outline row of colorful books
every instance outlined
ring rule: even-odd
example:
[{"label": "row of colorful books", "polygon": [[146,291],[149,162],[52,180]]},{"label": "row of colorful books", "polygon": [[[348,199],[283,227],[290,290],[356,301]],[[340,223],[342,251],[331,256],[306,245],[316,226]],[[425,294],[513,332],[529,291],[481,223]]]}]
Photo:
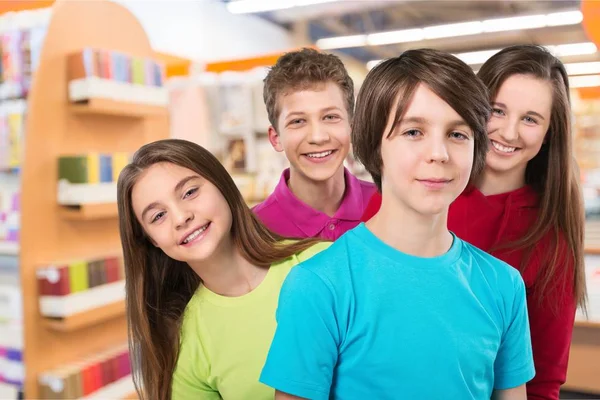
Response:
[{"label": "row of colorful books", "polygon": [[69,56],[68,61],[68,74],[69,80],[74,80],[95,77],[125,83],[148,86],[160,87],[164,85],[165,75],[165,69],[163,64],[152,59],[137,57],[121,53],[116,51],[90,48],[86,48]]},{"label": "row of colorful books", "polygon": [[95,287],[120,281],[125,279],[122,259],[118,257],[109,257],[87,260],[79,260],[66,263],[53,265],[41,268],[37,270],[38,290],[40,296],[64,296],[75,293],[82,292]]},{"label": "row of colorful books", "polygon": [[76,399],[90,395],[113,383],[131,375],[131,365],[127,345],[125,344],[101,353],[90,356],[76,362],[42,373],[39,377],[38,381],[40,392],[40,398],[47,399]]},{"label": "row of colorful books", "polygon": [[118,153],[106,154],[91,153],[79,155],[65,156],[60,157],[58,162],[59,166],[59,170],[58,174],[59,180],[65,180],[72,184],[91,184],[116,182],[121,171],[131,161],[131,154],[127,153]]}]

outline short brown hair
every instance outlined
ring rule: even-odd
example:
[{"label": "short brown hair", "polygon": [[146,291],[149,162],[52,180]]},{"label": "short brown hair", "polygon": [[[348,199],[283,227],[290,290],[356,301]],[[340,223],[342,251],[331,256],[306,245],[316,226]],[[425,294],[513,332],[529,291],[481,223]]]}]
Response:
[{"label": "short brown hair", "polygon": [[465,121],[474,132],[475,148],[471,180],[483,170],[488,149],[488,140],[486,126],[491,113],[491,108],[486,88],[469,66],[451,54],[433,49],[417,49],[404,52],[400,56],[389,59],[379,64],[369,72],[358,94],[354,120],[352,130],[352,141],[354,154],[370,173],[377,187],[381,191],[382,166],[381,145],[384,132],[393,106],[399,94],[403,93],[394,114],[394,123],[385,137],[389,136],[404,113],[418,85],[422,83],[452,107]]},{"label": "short brown hair", "polygon": [[289,52],[280,57],[264,79],[263,97],[271,125],[277,130],[277,122],[280,112],[278,101],[280,96],[330,82],[335,83],[341,90],[346,103],[346,107],[349,117],[352,118],[354,109],[354,84],[341,60],[335,55],[322,53],[310,48],[304,48],[298,51]]}]

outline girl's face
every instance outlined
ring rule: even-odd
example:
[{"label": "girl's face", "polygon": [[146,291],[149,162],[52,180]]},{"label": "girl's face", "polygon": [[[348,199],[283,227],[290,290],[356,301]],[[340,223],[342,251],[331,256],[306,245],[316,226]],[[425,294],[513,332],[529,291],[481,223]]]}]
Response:
[{"label": "girl's face", "polygon": [[553,97],[552,88],[548,82],[526,75],[517,74],[510,77],[502,84],[498,93],[492,104],[493,112],[487,127],[490,141],[490,148],[486,160],[486,174],[493,174],[498,177],[509,180],[511,186],[519,187],[525,185],[525,171],[528,162],[538,154],[545,140],[550,123]]},{"label": "girl's face", "polygon": [[170,163],[156,163],[143,172],[133,188],[131,201],[136,217],[153,243],[171,258],[188,263],[193,263],[209,259],[225,242],[230,241],[230,234],[232,223],[232,216],[228,203],[216,186],[193,171]]}]

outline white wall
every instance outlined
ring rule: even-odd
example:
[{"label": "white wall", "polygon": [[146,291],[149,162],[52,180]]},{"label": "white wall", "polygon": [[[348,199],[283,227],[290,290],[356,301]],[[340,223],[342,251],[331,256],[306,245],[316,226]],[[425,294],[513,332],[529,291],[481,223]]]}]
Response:
[{"label": "white wall", "polygon": [[208,62],[244,58],[287,50],[293,47],[293,40],[288,32],[276,25],[252,15],[235,15],[228,12],[224,3],[213,0],[111,0],[128,8],[138,19],[146,31],[155,50],[192,59],[201,62]]}]

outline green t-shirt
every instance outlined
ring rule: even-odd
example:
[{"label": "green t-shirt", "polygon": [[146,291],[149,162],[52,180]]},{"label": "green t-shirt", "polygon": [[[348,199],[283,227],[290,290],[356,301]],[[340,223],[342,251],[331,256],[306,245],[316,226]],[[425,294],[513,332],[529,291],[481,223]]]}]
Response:
[{"label": "green t-shirt", "polygon": [[276,328],[275,312],[277,307],[280,289],[291,268],[328,247],[331,243],[323,242],[271,266],[264,279],[252,292],[239,297],[229,297],[218,295],[202,286],[196,292],[186,307],[181,334],[181,346],[172,384],[172,400],[222,399],[229,400],[248,399],[257,400],[274,398],[274,390],[258,381],[263,366]]}]

